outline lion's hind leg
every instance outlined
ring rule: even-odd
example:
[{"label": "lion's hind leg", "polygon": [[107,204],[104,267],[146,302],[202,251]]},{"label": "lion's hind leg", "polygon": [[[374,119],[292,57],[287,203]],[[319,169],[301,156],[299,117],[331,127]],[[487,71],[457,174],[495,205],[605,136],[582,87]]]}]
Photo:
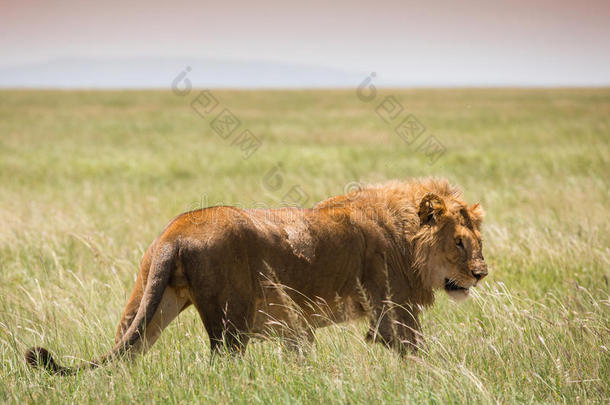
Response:
[{"label": "lion's hind leg", "polygon": [[181,290],[171,287],[167,287],[164,293],[158,308],[150,323],[146,325],[144,337],[141,349],[145,351],[152,346],[159,337],[161,333],[184,309],[190,305],[190,300],[185,290]]},{"label": "lion's hind leg", "polygon": [[[163,295],[159,308],[155,314],[150,324],[146,326],[147,330],[144,345],[149,348],[157,339],[160,333],[179,313],[190,305],[190,300],[187,293],[187,289],[176,286],[172,286],[170,282]],[[155,241],[147,250],[142,260],[136,282],[118,325],[114,343],[118,343],[130,326],[139,309],[146,285],[152,261],[152,256],[156,243]]]},{"label": "lion's hind leg", "polygon": [[151,263],[151,256],[152,244],[144,255],[136,280],[134,287],[123,312],[117,330],[115,337],[115,343],[119,342],[131,324],[137,313],[146,285]]},{"label": "lion's hind leg", "polygon": [[245,301],[240,297],[236,299],[229,299],[224,302],[207,302],[194,298],[194,304],[198,311],[208,334],[212,354],[219,353],[224,351],[230,354],[243,354],[250,338],[250,334],[254,319],[254,303],[249,301]]}]

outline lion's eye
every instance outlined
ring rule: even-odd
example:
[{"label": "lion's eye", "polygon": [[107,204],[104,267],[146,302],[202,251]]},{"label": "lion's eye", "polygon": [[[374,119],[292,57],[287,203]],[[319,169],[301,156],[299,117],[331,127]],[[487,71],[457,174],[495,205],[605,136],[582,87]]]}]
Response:
[{"label": "lion's eye", "polygon": [[456,241],[456,246],[457,246],[462,249],[464,249],[464,247],[463,242],[461,238],[457,238]]}]

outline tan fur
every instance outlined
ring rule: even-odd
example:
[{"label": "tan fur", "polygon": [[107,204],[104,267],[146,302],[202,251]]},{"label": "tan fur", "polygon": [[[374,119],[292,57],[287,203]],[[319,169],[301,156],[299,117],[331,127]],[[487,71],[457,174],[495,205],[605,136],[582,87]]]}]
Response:
[{"label": "tan fur", "polygon": [[[366,316],[371,321],[367,339],[381,342],[402,352],[416,347],[420,329],[418,318],[420,311],[434,302],[434,290],[444,288],[452,297],[461,298],[488,272],[483,258],[480,231],[483,213],[479,204],[468,207],[462,200],[461,192],[443,179],[424,179],[371,186],[323,201],[311,209],[242,210],[234,207],[219,206],[182,214],[170,223],[145,254],[136,283],[118,327],[113,350],[101,359],[80,367],[100,365],[119,355],[140,352],[152,345],[166,325],[192,303],[197,309],[208,333],[212,350],[244,351],[250,337],[278,333],[293,342],[301,338],[311,342],[315,328]],[[31,365],[46,365],[48,369],[60,374],[68,374],[76,370],[58,366],[45,349],[35,348],[26,353]]]}]

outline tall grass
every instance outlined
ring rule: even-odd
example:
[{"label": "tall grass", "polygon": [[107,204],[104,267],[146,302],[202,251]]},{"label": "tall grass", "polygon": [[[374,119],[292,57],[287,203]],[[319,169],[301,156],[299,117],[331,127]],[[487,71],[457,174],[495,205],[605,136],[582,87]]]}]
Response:
[{"label": "tall grass", "polygon": [[[424,90],[391,92],[446,146],[448,152],[431,167],[424,156],[405,144],[374,111],[375,106],[360,102],[353,91],[278,92],[272,91],[214,91],[251,132],[264,139],[261,148],[246,161],[235,146],[217,136],[205,121],[190,109],[188,100],[166,92],[72,92],[0,91],[0,402],[103,402],[326,403],[403,403],[407,402],[498,403],[608,403],[610,399],[610,239],[609,224],[610,90],[503,90]],[[44,345],[56,353],[59,361],[70,364],[97,356],[111,347],[115,329],[145,248],[173,216],[207,200],[208,204],[278,205],[290,187],[297,185],[309,195],[308,205],[339,192],[351,181],[371,182],[426,175],[445,176],[465,189],[467,201],[481,201],[487,212],[484,228],[484,252],[492,273],[465,304],[456,304],[439,292],[435,306],[423,314],[425,344],[419,354],[402,359],[379,345],[364,343],[365,323],[350,323],[317,330],[315,346],[305,357],[294,356],[275,341],[253,342],[243,358],[217,358],[211,363],[206,333],[194,309],[179,316],[145,357],[72,377],[54,377],[25,367],[22,352],[31,345]],[[279,191],[264,187],[263,177],[281,161],[283,183]]]}]

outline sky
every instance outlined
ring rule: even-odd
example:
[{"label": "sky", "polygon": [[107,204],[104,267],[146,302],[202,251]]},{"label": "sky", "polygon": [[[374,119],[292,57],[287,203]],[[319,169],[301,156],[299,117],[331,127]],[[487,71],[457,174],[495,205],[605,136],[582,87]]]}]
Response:
[{"label": "sky", "polygon": [[472,1],[312,1],[302,2],[158,1],[76,1],[0,0],[0,87],[164,87],[186,66],[192,67],[193,84],[203,86],[246,87],[321,87],[346,86],[374,71],[381,85],[412,87],[426,86],[610,86],[610,1]]}]

